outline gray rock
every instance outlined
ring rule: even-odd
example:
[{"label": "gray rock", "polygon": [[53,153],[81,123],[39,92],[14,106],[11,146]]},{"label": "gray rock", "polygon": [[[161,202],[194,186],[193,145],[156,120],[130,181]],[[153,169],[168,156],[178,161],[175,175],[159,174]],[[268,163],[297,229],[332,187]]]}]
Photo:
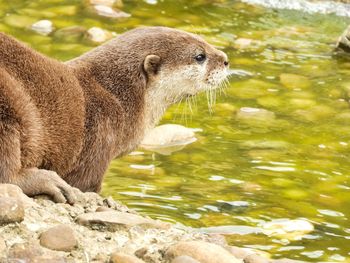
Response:
[{"label": "gray rock", "polygon": [[196,260],[191,257],[187,256],[181,256],[177,257],[173,260],[172,259],[171,263],[200,263],[200,262]]},{"label": "gray rock", "polygon": [[179,256],[183,256],[184,255],[189,256],[198,261],[202,263],[241,263],[241,261],[236,258],[230,253],[222,247],[215,244],[205,242],[201,241],[189,241],[185,242],[180,242],[170,247],[166,252],[166,257],[171,260]]},{"label": "gray rock", "polygon": [[44,247],[48,248],[52,250],[62,251],[69,252],[76,248],[78,244],[77,240],[72,229],[69,226],[65,225],[60,225],[53,227],[42,233],[40,237],[40,244]]},{"label": "gray rock", "polygon": [[114,253],[111,255],[110,262],[111,263],[144,263],[144,261],[134,256],[122,253]]},{"label": "gray rock", "polygon": [[350,26],[349,26],[340,37],[336,45],[336,48],[340,50],[342,50],[346,52],[350,52]]},{"label": "gray rock", "polygon": [[150,219],[137,215],[129,213],[120,212],[114,211],[106,211],[104,212],[87,213],[77,217],[76,222],[79,224],[92,228],[92,229],[113,231],[112,232],[122,229],[127,229],[134,226],[142,226],[152,228],[158,228],[165,229],[169,227],[169,224]]},{"label": "gray rock", "polygon": [[4,197],[0,198],[0,224],[5,224],[19,222],[23,221],[24,219],[25,212],[24,211],[24,207],[21,201],[17,200],[16,198],[8,197]]},{"label": "gray rock", "polygon": [[244,258],[243,262],[246,263],[269,263],[270,261],[266,258],[263,257],[256,254],[251,254],[253,255],[250,255]]}]

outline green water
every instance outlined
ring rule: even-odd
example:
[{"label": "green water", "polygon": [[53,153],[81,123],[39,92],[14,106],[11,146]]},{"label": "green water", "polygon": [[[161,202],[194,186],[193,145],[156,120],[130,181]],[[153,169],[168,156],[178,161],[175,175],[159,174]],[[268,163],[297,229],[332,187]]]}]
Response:
[{"label": "green water", "polygon": [[[168,0],[154,5],[139,1],[125,1],[123,11],[130,13],[132,17],[122,20],[106,18],[94,14],[85,2],[74,0],[65,1],[55,0],[25,1],[0,1],[0,29],[16,37],[49,56],[62,60],[72,58],[96,46],[79,33],[69,34],[56,31],[69,26],[98,27],[119,33],[141,25],[161,25],[179,28],[202,34],[208,41],[222,49],[229,55],[231,67],[245,70],[255,74],[250,78],[232,78],[225,94],[218,95],[214,113],[209,112],[205,96],[200,96],[192,113],[187,105],[175,106],[168,111],[162,123],[175,123],[203,129],[198,135],[199,140],[186,148],[169,156],[164,156],[147,152],[140,156],[129,156],[113,161],[104,181],[103,194],[113,196],[133,208],[152,217],[195,227],[232,226],[228,239],[232,244],[265,250],[277,257],[286,257],[314,262],[344,262],[350,258],[350,175],[350,109],[347,101],[350,95],[350,57],[333,57],[332,52],[334,42],[350,21],[350,19],[327,15],[310,15],[297,11],[275,11],[251,6],[234,1],[182,1]],[[295,219],[302,218],[313,223],[316,229],[299,240],[288,240],[263,234],[260,226],[265,222],[281,218]],[[41,19],[51,19],[56,30],[48,36],[42,36],[28,29],[30,24]],[[260,108],[268,110],[262,117],[248,118],[239,110],[243,107]],[[259,42],[248,48],[237,50],[235,42],[237,38],[253,39]],[[154,171],[130,169],[131,164],[148,165],[153,163],[156,167]]]}]

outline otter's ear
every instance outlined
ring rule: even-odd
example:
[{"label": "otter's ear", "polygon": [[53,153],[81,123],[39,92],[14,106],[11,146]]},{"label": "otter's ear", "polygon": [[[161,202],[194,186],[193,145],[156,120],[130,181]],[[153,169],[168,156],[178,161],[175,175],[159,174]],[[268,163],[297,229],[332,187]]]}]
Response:
[{"label": "otter's ear", "polygon": [[155,55],[149,55],[145,58],[144,63],[144,69],[148,75],[149,74],[153,75],[157,74],[158,71],[160,66],[161,60],[159,56]]}]

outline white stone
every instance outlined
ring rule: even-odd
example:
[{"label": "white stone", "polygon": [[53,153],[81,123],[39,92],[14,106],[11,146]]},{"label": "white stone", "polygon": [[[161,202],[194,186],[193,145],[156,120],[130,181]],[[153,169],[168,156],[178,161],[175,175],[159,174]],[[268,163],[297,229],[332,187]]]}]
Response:
[{"label": "white stone", "polygon": [[264,235],[265,234],[271,236],[275,236],[288,239],[291,240],[298,240],[302,238],[302,236],[311,232],[314,230],[314,226],[308,221],[301,219],[290,220],[288,219],[280,219],[278,220],[274,220],[270,222],[268,222],[262,225]]},{"label": "white stone", "polygon": [[107,31],[98,27],[91,27],[87,32],[88,38],[92,41],[98,43],[104,42],[111,38],[111,34]]},{"label": "white stone", "polygon": [[38,21],[33,24],[32,23],[31,29],[36,32],[43,35],[47,35],[51,33],[53,30],[53,23],[49,20],[42,20]]},{"label": "white stone", "polygon": [[172,152],[180,150],[187,145],[196,141],[195,132],[197,130],[174,124],[164,124],[166,125],[161,125],[155,128],[148,133],[144,138],[141,143],[141,147],[145,149],[157,152],[166,155]]}]

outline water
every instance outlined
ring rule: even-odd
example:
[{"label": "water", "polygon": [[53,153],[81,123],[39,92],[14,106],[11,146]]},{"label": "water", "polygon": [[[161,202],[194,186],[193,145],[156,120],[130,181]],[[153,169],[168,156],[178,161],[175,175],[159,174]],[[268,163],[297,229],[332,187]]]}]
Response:
[{"label": "water", "polygon": [[[147,151],[142,155],[129,156],[113,161],[104,181],[103,194],[111,195],[144,214],[157,218],[198,228],[222,226],[219,230],[228,234],[229,242],[236,245],[262,249],[278,257],[286,257],[314,262],[350,262],[350,225],[348,219],[350,215],[350,110],[348,102],[350,94],[350,56],[334,56],[332,52],[336,39],[350,23],[350,19],[333,15],[310,14],[291,10],[271,10],[234,1],[154,1],[152,5],[142,1],[125,1],[123,11],[132,14],[130,18],[115,20],[95,15],[84,1],[73,0],[61,1],[55,0],[17,1],[0,1],[0,29],[28,43],[34,48],[52,57],[62,60],[68,60],[96,46],[79,33],[68,35],[56,32],[60,29],[72,26],[90,27],[95,26],[119,33],[140,25],[161,25],[174,27],[202,34],[207,40],[226,52],[229,56],[232,68],[250,72],[253,76],[232,77],[226,94],[218,94],[213,114],[209,112],[205,95],[200,95],[192,113],[188,105],[176,105],[167,112],[161,123],[177,123],[204,130],[198,134],[198,141],[169,156],[164,156]],[[303,219],[313,223],[316,229],[299,240],[289,240],[283,237],[265,235],[261,226],[267,221],[282,219]],[[56,31],[48,36],[39,35],[27,28],[33,23],[41,19],[48,19],[52,21]],[[145,170],[135,169],[133,165],[155,165],[154,169]],[[246,39],[253,39],[252,45],[239,50],[235,48],[252,41]]]}]

